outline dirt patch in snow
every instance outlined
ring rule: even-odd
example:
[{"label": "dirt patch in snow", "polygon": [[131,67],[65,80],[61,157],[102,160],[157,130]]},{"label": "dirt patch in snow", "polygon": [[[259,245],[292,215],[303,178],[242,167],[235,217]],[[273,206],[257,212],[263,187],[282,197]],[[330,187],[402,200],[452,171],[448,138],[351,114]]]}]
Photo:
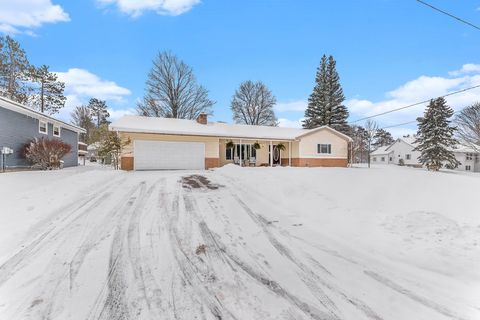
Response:
[{"label": "dirt patch in snow", "polygon": [[191,176],[182,177],[181,181],[182,185],[184,188],[193,189],[204,189],[215,190],[219,189],[222,185],[214,184],[206,177],[201,175],[189,175]]}]

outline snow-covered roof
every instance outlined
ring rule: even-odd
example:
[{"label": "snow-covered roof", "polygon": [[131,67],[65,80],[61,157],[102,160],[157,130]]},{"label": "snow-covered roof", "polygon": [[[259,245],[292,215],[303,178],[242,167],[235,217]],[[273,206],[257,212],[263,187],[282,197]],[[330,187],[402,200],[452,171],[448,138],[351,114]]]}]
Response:
[{"label": "snow-covered roof", "polygon": [[23,114],[29,116],[33,118],[40,119],[47,122],[60,125],[62,127],[73,131],[79,133],[84,133],[87,131],[82,128],[65,122],[39,112],[25,106],[14,101],[4,97],[0,97],[0,107]]},{"label": "snow-covered roof", "polygon": [[385,155],[390,153],[394,151],[388,151],[388,150],[390,146],[383,146],[378,148],[370,154],[373,156],[378,155]]},{"label": "snow-covered roof", "polygon": [[346,140],[351,141],[349,137],[327,126],[311,129],[287,128],[281,127],[244,125],[238,124],[230,124],[219,122],[209,122],[206,124],[201,124],[194,120],[170,118],[150,117],[126,115],[109,125],[110,131],[152,133],[182,135],[209,136],[231,138],[260,139],[285,140],[294,140],[302,136],[324,129],[332,131]]},{"label": "snow-covered roof", "polygon": [[480,150],[480,146],[470,145],[472,146],[468,145],[457,144],[454,148],[450,149],[455,152],[466,153],[478,153]]}]

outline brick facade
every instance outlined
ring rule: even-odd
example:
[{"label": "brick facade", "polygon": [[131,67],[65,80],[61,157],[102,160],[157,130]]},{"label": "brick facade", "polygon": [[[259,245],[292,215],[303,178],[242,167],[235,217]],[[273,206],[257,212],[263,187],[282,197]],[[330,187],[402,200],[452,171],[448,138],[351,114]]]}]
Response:
[{"label": "brick facade", "polygon": [[219,167],[220,162],[219,159],[220,158],[205,158],[205,169],[207,169]]},{"label": "brick facade", "polygon": [[123,156],[121,157],[120,166],[122,170],[130,171],[134,170],[134,157],[132,156]]},{"label": "brick facade", "polygon": [[[312,158],[291,158],[291,166],[294,167],[348,167],[348,159],[344,159]],[[288,166],[289,160],[288,158],[282,158],[282,166]]]}]

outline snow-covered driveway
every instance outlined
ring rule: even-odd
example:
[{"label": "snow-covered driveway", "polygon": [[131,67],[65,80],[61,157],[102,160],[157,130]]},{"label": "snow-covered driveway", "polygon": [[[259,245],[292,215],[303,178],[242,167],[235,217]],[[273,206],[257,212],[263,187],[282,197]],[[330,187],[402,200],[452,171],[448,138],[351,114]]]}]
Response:
[{"label": "snow-covered driveway", "polygon": [[92,167],[59,171],[0,174],[0,319],[372,319],[480,319],[480,176],[449,173],[435,174],[415,169],[392,167],[366,169],[250,168],[228,167],[206,172],[120,172]]}]

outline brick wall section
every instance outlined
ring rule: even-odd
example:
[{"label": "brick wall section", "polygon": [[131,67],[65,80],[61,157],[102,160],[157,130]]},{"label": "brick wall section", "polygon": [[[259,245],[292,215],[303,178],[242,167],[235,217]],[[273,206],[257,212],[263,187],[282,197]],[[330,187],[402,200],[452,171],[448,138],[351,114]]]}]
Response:
[{"label": "brick wall section", "polygon": [[131,171],[134,170],[134,157],[124,156],[123,157],[122,155],[120,164],[121,170]]},{"label": "brick wall section", "polygon": [[205,169],[207,169],[219,167],[220,160],[218,159],[220,158],[205,158]]},{"label": "brick wall section", "polygon": [[[292,158],[291,163],[292,167],[348,167],[348,159],[331,159],[323,158],[321,159],[317,158]],[[288,159],[282,159],[282,165],[287,166],[288,164]]]}]

